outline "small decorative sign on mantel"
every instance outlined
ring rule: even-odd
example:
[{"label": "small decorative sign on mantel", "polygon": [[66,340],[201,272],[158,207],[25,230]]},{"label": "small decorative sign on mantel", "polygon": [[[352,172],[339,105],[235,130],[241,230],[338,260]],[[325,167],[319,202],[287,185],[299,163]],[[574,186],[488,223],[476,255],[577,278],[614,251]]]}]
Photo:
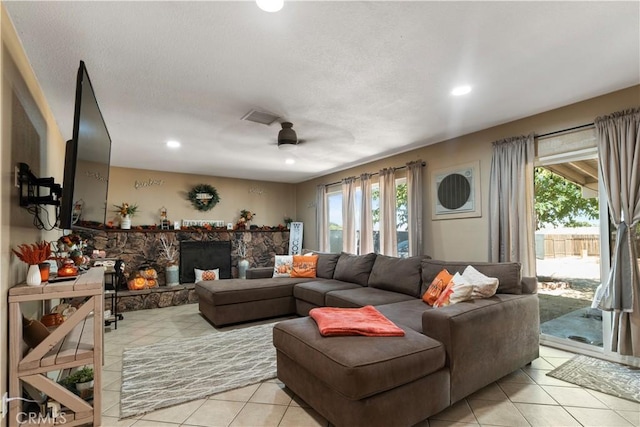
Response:
[{"label": "small decorative sign on mantel", "polygon": [[182,219],[182,227],[202,227],[207,225],[216,228],[224,228],[227,226],[223,220],[188,220]]}]

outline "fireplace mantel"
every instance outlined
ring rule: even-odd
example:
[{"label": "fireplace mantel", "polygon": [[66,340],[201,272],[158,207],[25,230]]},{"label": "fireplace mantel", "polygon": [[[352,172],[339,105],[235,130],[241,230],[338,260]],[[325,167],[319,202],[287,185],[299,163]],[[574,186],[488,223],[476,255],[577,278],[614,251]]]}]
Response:
[{"label": "fireplace mantel", "polygon": [[162,245],[160,240],[163,236],[179,251],[180,241],[231,241],[231,261],[233,278],[238,276],[237,264],[239,260],[237,254],[238,242],[245,242],[247,249],[247,259],[251,267],[270,266],[274,264],[274,256],[288,254],[289,238],[289,230],[223,230],[217,231],[193,230],[126,230],[110,229],[106,230],[78,229],[73,231],[81,235],[87,242],[87,251],[102,250],[106,251],[106,257],[122,259],[125,263],[125,272],[130,273],[136,271],[138,267],[144,264],[150,264],[155,267],[158,273],[158,281],[161,286],[165,284],[165,269],[167,262],[162,256]]}]

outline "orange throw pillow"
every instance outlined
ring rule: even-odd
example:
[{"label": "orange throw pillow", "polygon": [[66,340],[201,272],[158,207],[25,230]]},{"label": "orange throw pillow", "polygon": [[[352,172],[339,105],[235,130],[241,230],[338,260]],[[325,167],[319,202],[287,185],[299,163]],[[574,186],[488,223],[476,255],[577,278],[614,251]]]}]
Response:
[{"label": "orange throw pillow", "polygon": [[317,255],[293,255],[293,266],[290,277],[295,278],[315,278],[316,276],[317,265],[319,256]]},{"label": "orange throw pillow", "polygon": [[443,269],[434,279],[429,287],[422,297],[423,301],[432,306],[436,301],[442,292],[447,286],[453,277],[446,269]]}]

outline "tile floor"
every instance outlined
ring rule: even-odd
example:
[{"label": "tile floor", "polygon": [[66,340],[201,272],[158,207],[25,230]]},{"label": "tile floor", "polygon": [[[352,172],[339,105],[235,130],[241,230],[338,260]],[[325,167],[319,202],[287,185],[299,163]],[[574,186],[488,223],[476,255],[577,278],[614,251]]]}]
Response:
[{"label": "tile floor", "polygon": [[[218,332],[198,313],[197,304],[125,313],[125,319],[118,324],[118,329],[105,328],[105,362],[103,370],[103,426],[163,427],[180,426],[327,426],[328,422],[275,379],[258,384],[197,400],[137,417],[118,420],[122,362],[122,352],[124,348],[209,334]],[[640,426],[640,404],[575,386],[546,376],[547,372],[572,357],[571,353],[541,346],[540,351],[541,357],[529,365],[488,386],[419,425],[423,427],[468,426]]]}]

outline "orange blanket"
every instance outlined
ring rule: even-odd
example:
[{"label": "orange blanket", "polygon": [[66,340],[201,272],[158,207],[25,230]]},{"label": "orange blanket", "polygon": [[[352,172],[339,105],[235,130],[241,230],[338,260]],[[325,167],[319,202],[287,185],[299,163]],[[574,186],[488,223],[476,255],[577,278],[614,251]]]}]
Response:
[{"label": "orange blanket", "polygon": [[315,308],[309,312],[309,316],[315,320],[322,336],[342,336],[353,335],[376,336],[388,337],[389,336],[405,336],[404,331],[388,319],[373,306],[366,306],[361,308],[335,308],[331,307]]}]

